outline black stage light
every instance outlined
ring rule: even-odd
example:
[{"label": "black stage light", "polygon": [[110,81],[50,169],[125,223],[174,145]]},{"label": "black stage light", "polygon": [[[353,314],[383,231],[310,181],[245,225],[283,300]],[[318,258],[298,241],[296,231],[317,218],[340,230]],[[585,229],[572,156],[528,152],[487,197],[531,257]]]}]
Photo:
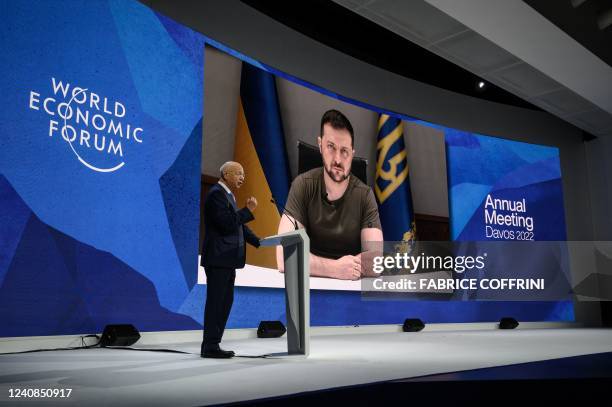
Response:
[{"label": "black stage light", "polygon": [[514,329],[518,327],[519,323],[516,319],[509,317],[504,317],[500,319],[499,328],[502,329]]},{"label": "black stage light", "polygon": [[137,329],[132,324],[117,324],[113,325],[107,325],[104,329],[100,342],[100,346],[104,347],[109,346],[129,346],[140,340],[140,335]]},{"label": "black stage light", "polygon": [[258,327],[257,334],[257,338],[275,338],[283,336],[286,332],[286,329],[282,322],[278,321],[261,321]]},{"label": "black stage light", "polygon": [[406,332],[416,332],[420,331],[424,328],[425,324],[419,319],[406,319],[404,322],[403,327],[403,331]]}]

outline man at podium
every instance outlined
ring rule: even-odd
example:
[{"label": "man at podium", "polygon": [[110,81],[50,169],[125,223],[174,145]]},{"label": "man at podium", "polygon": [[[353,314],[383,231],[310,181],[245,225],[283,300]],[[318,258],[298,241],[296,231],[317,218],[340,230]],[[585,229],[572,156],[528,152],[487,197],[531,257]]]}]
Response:
[{"label": "man at podium", "polygon": [[204,221],[205,233],[203,245],[201,262],[207,276],[207,297],[205,306],[203,343],[201,349],[201,356],[212,358],[232,358],[235,352],[223,350],[219,347],[230,312],[233,301],[234,285],[237,268],[244,268],[246,256],[246,242],[258,248],[261,241],[245,224],[254,219],[253,212],[257,206],[257,200],[253,197],[247,198],[246,207],[239,209],[233,192],[240,188],[244,182],[245,178],[243,167],[239,163],[229,161],[220,167],[221,178],[217,184],[211,187],[205,198],[204,207]]},{"label": "man at podium", "polygon": [[[384,241],[376,202],[372,189],[351,174],[351,165],[354,154],[354,132],[351,124],[344,114],[336,110],[326,111],[321,119],[320,134],[317,140],[323,163],[323,167],[313,169],[297,176],[291,186],[284,214],[281,218],[278,230],[279,234],[299,228],[305,228],[310,240],[310,276],[323,277],[347,280],[357,280],[364,275],[361,252],[368,250],[367,244]],[[284,271],[282,248],[277,247],[277,262],[280,272]]]}]

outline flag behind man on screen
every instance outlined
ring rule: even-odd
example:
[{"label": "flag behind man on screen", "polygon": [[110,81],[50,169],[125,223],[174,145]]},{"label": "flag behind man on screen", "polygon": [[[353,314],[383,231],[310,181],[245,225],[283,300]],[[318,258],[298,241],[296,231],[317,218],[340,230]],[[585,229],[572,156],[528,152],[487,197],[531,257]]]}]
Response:
[{"label": "flag behind man on screen", "polygon": [[401,119],[384,114],[379,116],[378,133],[376,175],[374,188],[379,208],[379,212],[384,235],[386,241],[402,241],[407,243],[411,246],[416,238],[416,231],[409,179],[409,170],[406,157],[407,156],[403,136],[403,123]]}]

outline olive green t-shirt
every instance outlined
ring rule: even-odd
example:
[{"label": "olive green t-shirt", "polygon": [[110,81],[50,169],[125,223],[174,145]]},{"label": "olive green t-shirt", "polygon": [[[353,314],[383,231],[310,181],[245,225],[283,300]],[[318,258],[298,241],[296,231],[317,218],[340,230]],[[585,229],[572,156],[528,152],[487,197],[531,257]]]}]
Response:
[{"label": "olive green t-shirt", "polygon": [[377,205],[372,190],[352,174],[349,179],[349,184],[343,196],[334,201],[327,200],[323,175],[323,166],[301,174],[293,180],[289,193],[286,206],[286,213],[293,217],[303,224],[310,239],[310,252],[318,256],[336,259],[346,255],[355,255],[361,253],[361,228],[381,228]]}]

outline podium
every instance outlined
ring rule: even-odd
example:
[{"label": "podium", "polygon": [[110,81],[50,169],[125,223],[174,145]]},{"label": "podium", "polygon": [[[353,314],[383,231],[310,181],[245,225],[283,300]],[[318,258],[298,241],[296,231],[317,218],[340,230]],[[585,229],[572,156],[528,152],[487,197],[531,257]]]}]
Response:
[{"label": "podium", "polygon": [[294,231],[268,237],[260,241],[261,246],[282,246],[284,255],[284,270],[287,324],[287,335],[288,355],[302,355],[307,357],[309,353],[310,304],[309,267],[309,255],[310,249],[309,238],[304,229],[299,229]]}]

